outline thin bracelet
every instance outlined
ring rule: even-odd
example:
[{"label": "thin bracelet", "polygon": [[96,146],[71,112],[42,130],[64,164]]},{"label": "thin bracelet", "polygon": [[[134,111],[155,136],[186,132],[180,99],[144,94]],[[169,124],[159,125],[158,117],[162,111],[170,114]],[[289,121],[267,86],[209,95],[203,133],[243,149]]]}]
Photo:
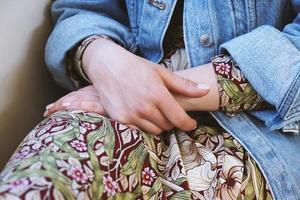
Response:
[{"label": "thin bracelet", "polygon": [[86,74],[83,69],[82,63],[82,59],[85,51],[88,46],[94,41],[101,38],[107,39],[111,41],[115,42],[114,40],[109,37],[105,35],[93,35],[89,37],[82,41],[78,48],[77,48],[75,56],[75,69],[76,71],[86,82],[91,83],[91,82]]}]

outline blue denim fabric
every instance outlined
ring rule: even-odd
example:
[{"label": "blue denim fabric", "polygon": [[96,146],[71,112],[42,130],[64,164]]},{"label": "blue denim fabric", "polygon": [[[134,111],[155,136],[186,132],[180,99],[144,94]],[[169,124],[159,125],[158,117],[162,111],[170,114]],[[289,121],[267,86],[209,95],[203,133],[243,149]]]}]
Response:
[{"label": "blue denim fabric", "polygon": [[[226,0],[222,1],[212,0],[186,0],[184,4],[183,22],[184,28],[184,39],[188,56],[189,64],[193,67],[210,62],[211,57],[224,52],[231,54],[251,84],[264,99],[274,106],[274,110],[238,114],[236,117],[230,118],[218,112],[212,114],[226,129],[240,141],[259,164],[270,185],[275,199],[300,199],[300,187],[296,184],[300,182],[300,158],[300,135],[290,136],[282,134],[279,130],[286,125],[300,121],[300,17],[300,0]],[[66,74],[65,54],[84,38],[94,34],[102,34],[107,35],[120,42],[127,49],[132,52],[138,52],[142,56],[154,62],[158,62],[163,58],[162,43],[177,0],[128,0],[124,1],[114,0],[89,0],[85,1],[73,0],[58,0],[53,3],[52,10],[53,18],[56,24],[46,46],[46,62],[56,81],[63,86],[74,90],[74,86]],[[206,41],[201,40],[204,36]]]}]

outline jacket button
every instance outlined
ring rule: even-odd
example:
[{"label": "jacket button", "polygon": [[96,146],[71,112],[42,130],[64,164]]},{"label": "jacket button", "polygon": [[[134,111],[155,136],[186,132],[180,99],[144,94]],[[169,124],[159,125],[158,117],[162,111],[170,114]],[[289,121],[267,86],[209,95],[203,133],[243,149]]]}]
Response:
[{"label": "jacket button", "polygon": [[225,115],[229,117],[235,117],[236,115],[236,113],[225,112]]},{"label": "jacket button", "polygon": [[207,34],[203,34],[202,36],[201,34],[200,41],[201,45],[206,46],[207,47],[212,45],[213,41],[212,42],[212,37],[211,36]]},{"label": "jacket button", "polygon": [[163,2],[161,2],[158,0],[148,0],[148,3],[157,8],[161,10],[165,10],[166,6]]}]

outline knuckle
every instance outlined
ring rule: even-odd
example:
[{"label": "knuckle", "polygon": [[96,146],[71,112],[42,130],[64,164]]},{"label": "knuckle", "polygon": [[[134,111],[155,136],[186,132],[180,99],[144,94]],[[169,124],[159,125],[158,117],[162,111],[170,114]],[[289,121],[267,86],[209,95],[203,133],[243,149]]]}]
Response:
[{"label": "knuckle", "polygon": [[98,109],[98,104],[94,102],[87,104],[89,105],[89,109],[92,111],[97,111]]},{"label": "knuckle", "polygon": [[119,116],[117,119],[119,121],[124,123],[128,123],[133,122],[135,117],[134,118],[134,114],[130,114],[127,113],[120,115]]},{"label": "knuckle", "polygon": [[75,101],[83,101],[84,99],[82,95],[74,95],[73,98],[77,100]]},{"label": "knuckle", "polygon": [[149,100],[154,104],[158,104],[159,103],[161,98],[160,97],[163,91],[159,92],[154,92],[150,95]]},{"label": "knuckle", "polygon": [[148,104],[143,104],[145,105],[140,105],[137,109],[138,114],[145,116],[147,116],[151,115],[151,113],[153,110],[152,106]]},{"label": "knuckle", "polygon": [[176,120],[176,126],[182,128],[186,126],[188,121],[188,120],[185,116],[181,115],[182,116],[178,116],[178,118]]},{"label": "knuckle", "polygon": [[155,92],[151,93],[150,100],[154,105],[158,105],[162,103],[164,99],[167,99],[168,97],[167,90],[166,90],[162,88],[157,88]]},{"label": "knuckle", "polygon": [[60,102],[57,106],[57,107],[62,108],[64,108],[69,107],[69,103],[70,105],[69,101],[66,101],[64,100]]},{"label": "knuckle", "polygon": [[160,129],[156,129],[151,131],[152,133],[152,134],[156,135],[160,135],[162,132],[162,130]]}]

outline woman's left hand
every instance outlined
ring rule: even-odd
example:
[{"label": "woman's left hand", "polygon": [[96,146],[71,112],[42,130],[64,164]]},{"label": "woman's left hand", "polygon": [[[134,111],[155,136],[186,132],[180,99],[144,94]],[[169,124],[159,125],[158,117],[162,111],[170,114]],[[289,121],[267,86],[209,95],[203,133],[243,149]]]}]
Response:
[{"label": "woman's left hand", "polygon": [[[101,103],[100,98],[94,86],[90,85],[73,92],[69,93],[66,95],[57,100],[57,101],[46,106],[46,110],[44,114],[44,117],[48,117],[52,114],[59,111],[66,110],[70,111],[73,110],[80,110],[84,111],[97,113],[101,115],[107,116],[109,117],[107,113],[104,109]],[[179,104],[185,111],[189,111],[193,110],[191,107],[190,102],[189,102],[191,98],[185,98],[181,96],[175,95],[173,94],[176,100]]]},{"label": "woman's left hand", "polygon": [[78,90],[70,93],[64,96],[55,102],[53,103],[48,105],[44,114],[44,117],[48,117],[52,114],[58,111],[66,110],[70,111],[71,110],[82,110],[84,111],[97,113],[101,115],[107,116],[107,114],[102,105],[100,101],[100,98],[94,86],[90,85],[90,86],[85,87]]}]

